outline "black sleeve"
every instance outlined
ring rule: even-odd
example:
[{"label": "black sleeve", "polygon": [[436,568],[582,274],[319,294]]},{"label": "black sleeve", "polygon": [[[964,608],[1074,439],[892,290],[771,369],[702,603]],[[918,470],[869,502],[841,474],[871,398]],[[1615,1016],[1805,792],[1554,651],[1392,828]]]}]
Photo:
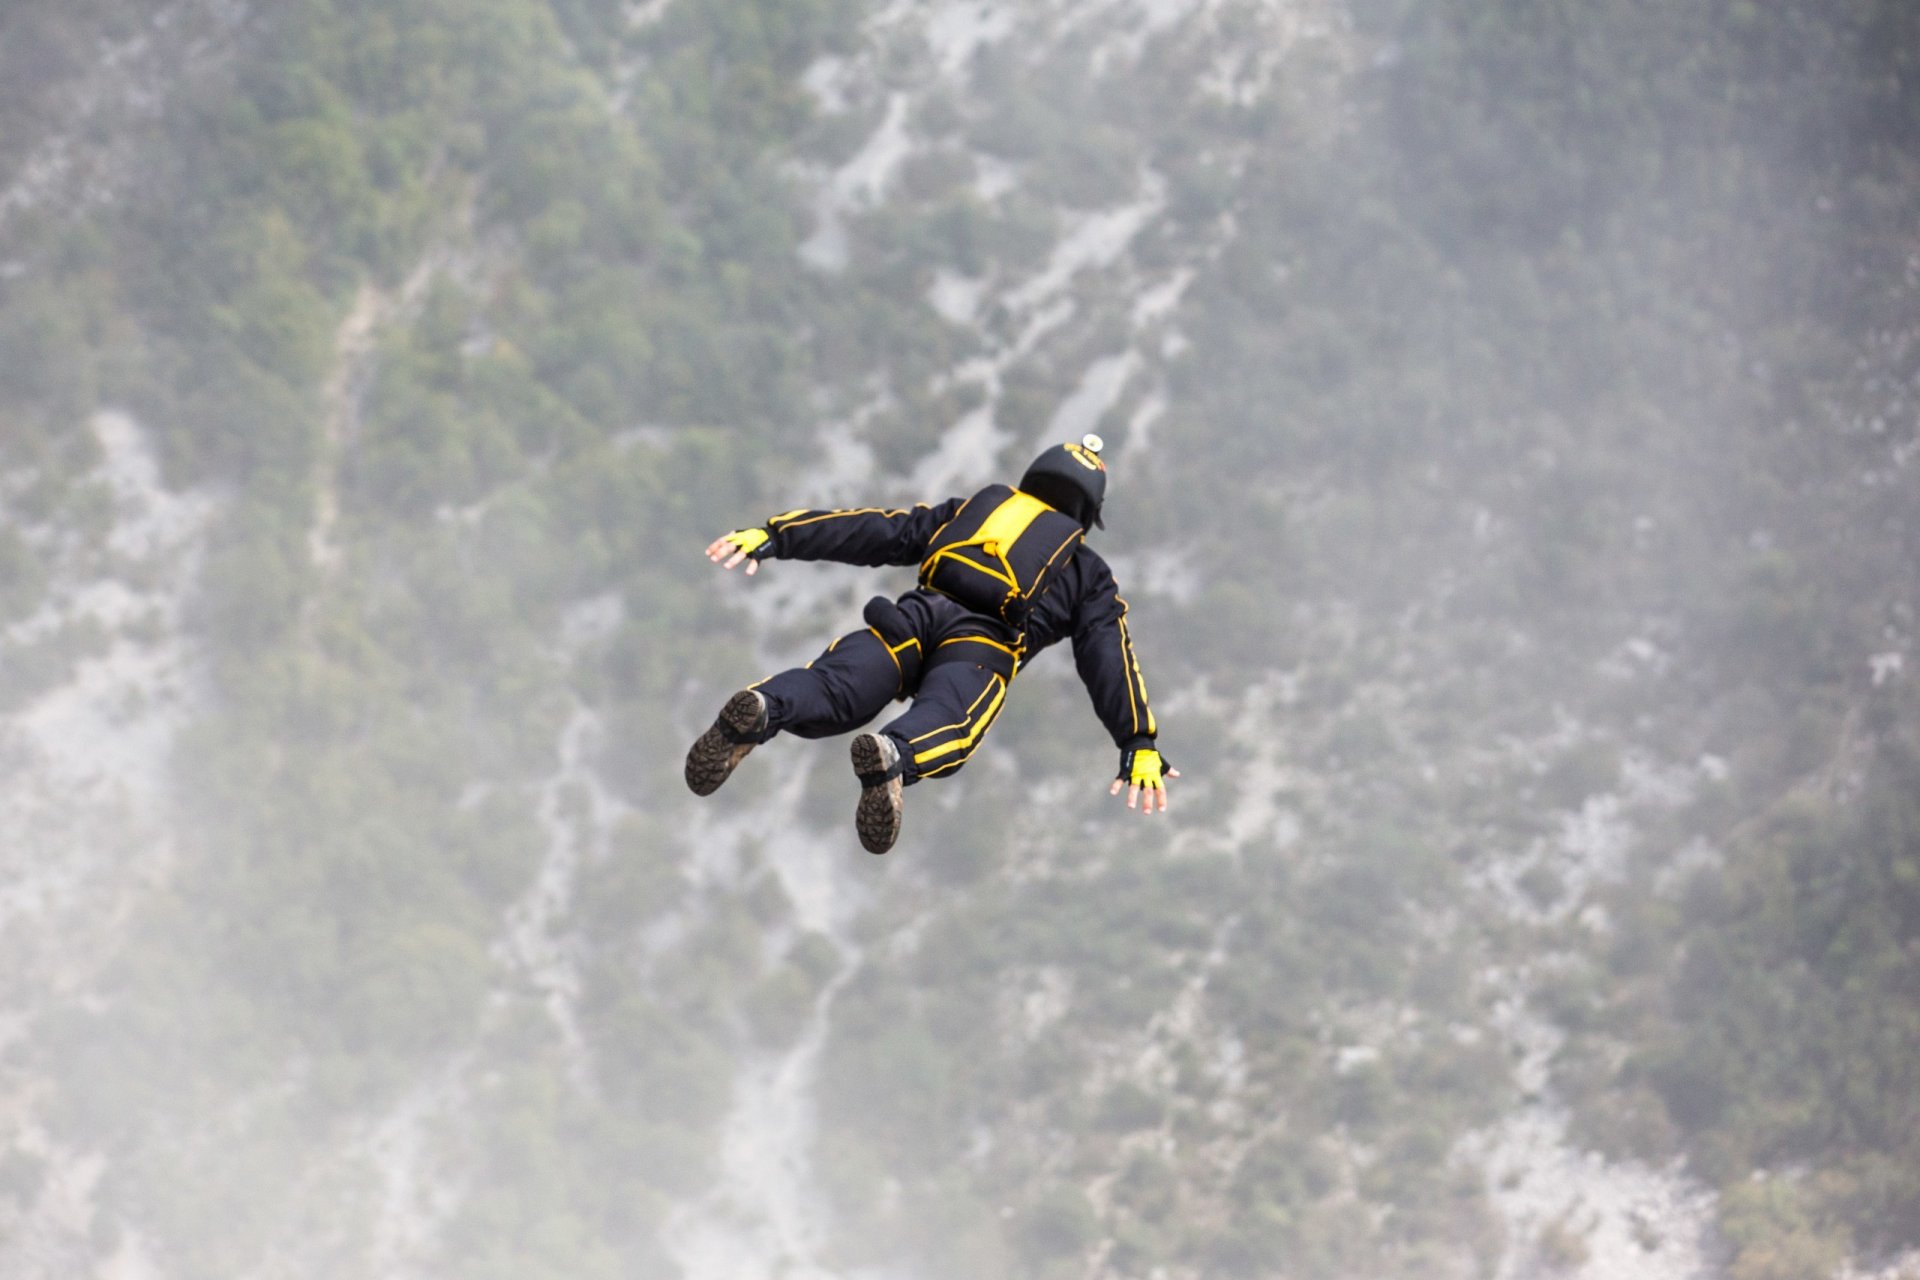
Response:
[{"label": "black sleeve", "polygon": [[866,508],[834,510],[794,510],[770,518],[765,525],[770,535],[767,554],[775,558],[798,560],[827,560],[865,566],[910,565],[921,563],[933,534],[953,517],[965,500],[954,497],[936,506],[917,505],[909,509]]},{"label": "black sleeve", "polygon": [[1072,646],[1078,673],[1091,698],[1097,714],[1118,747],[1151,746],[1158,727],[1148,703],[1146,689],[1127,626],[1127,604],[1119,595],[1111,570],[1102,559],[1084,547],[1074,557],[1081,579],[1071,619]]}]

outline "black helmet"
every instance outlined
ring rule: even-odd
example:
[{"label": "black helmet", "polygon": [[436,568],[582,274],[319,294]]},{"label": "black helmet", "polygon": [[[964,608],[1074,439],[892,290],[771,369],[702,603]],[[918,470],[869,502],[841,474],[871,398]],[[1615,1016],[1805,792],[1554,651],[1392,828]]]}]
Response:
[{"label": "black helmet", "polygon": [[1018,488],[1080,521],[1084,527],[1104,526],[1101,516],[1107,477],[1105,464],[1099,455],[1103,445],[1099,435],[1088,434],[1078,443],[1063,443],[1044,450],[1029,466],[1019,482]]}]

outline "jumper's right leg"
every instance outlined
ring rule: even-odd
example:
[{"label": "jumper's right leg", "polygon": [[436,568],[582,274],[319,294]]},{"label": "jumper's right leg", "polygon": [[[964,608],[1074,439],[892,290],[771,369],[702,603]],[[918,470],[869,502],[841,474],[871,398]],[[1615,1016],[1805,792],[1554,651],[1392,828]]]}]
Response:
[{"label": "jumper's right leg", "polygon": [[855,811],[856,831],[864,848],[877,855],[887,853],[898,838],[903,821],[903,756],[897,741],[884,731],[857,734],[850,746],[852,768],[863,787]]},{"label": "jumper's right leg", "polygon": [[958,656],[932,659],[923,672],[911,708],[876,732],[859,734],[851,745],[852,766],[863,787],[854,818],[863,847],[876,854],[886,853],[897,840],[902,824],[905,786],[924,778],[943,776],[958,770],[969,758],[999,714],[1008,686],[1007,677],[987,665],[966,659],[966,644],[937,651]]}]

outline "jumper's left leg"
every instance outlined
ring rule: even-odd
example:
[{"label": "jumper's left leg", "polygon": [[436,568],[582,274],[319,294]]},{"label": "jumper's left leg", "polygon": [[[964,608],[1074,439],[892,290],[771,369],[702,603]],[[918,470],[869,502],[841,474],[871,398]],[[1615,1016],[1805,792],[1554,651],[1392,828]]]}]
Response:
[{"label": "jumper's left leg", "polygon": [[781,673],[733,694],[710,726],[691,746],[684,765],[688,787],[702,797],[717,790],[752,749],[783,731],[812,739],[842,733],[870,721],[900,691],[901,673],[899,661],[870,628],[836,639],[814,662]]}]

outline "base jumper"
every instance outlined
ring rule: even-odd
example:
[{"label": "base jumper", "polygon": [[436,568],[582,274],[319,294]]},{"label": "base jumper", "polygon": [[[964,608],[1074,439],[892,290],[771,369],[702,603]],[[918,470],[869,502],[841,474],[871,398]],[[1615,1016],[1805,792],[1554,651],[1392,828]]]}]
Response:
[{"label": "base jumper", "polygon": [[805,738],[831,737],[860,728],[896,698],[910,706],[880,729],[855,736],[849,752],[861,789],[854,820],[862,846],[876,855],[889,851],[901,832],[904,786],[958,772],[998,717],[1014,676],[1033,655],[1063,639],[1071,639],[1077,671],[1121,756],[1111,795],[1127,787],[1127,805],[1150,815],[1167,807],[1166,778],[1179,776],[1156,751],[1157,730],[1112,572],[1083,539],[1102,518],[1107,473],[1097,435],[1080,442],[1049,447],[1032,462],[1015,488],[999,483],[934,506],[787,511],[758,526],[727,533],[707,547],[707,558],[729,570],[744,562],[750,576],[764,559],[827,560],[866,566],[919,566],[919,586],[894,599],[876,595],[864,609],[865,628],[837,639],[812,663],[770,677],[733,694],[687,753],[684,772],[689,788],[702,797],[716,792],[751,750],[782,732]]}]

